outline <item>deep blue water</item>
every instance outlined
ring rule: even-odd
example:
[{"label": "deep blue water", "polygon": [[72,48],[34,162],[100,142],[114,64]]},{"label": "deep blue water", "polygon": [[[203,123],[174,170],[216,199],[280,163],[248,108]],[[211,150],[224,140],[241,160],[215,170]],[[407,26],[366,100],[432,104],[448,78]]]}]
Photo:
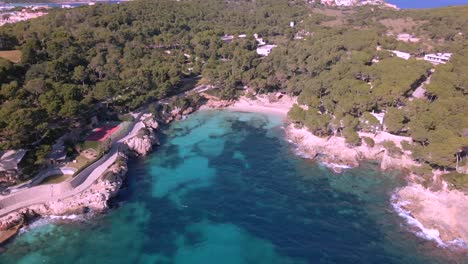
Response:
[{"label": "deep blue water", "polygon": [[386,0],[386,2],[397,5],[400,8],[432,8],[448,6],[461,5],[466,5],[468,4],[468,0]]},{"label": "deep blue water", "polygon": [[127,183],[113,202],[113,208],[105,214],[78,221],[40,220],[6,247],[6,252],[0,255],[0,264],[17,263],[171,263],[182,264],[201,263],[205,264],[280,263],[450,263],[446,251],[412,234],[399,216],[393,211],[389,201],[392,191],[404,183],[398,173],[379,173],[371,163],[338,175],[320,165],[295,156],[292,147],[282,139],[281,118],[256,114],[211,111],[194,114],[186,120],[172,124],[162,139],[163,145],[148,158],[131,162]]}]

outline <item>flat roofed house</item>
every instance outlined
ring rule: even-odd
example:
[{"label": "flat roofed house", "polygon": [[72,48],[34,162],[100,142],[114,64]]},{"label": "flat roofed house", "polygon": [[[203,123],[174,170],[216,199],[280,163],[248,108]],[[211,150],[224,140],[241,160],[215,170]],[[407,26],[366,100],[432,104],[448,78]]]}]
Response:
[{"label": "flat roofed house", "polygon": [[4,178],[0,180],[0,181],[4,181],[6,176],[7,179],[8,177],[7,181],[12,179],[14,178],[15,179],[19,178],[21,171],[18,165],[26,154],[27,150],[22,149],[18,150],[9,150],[1,152],[0,153],[0,178]]},{"label": "flat roofed house", "polygon": [[256,51],[258,52],[256,53],[262,56],[268,56],[273,48],[277,47],[277,45],[263,45],[265,46],[258,47]]},{"label": "flat roofed house", "polygon": [[52,150],[48,157],[50,164],[58,164],[64,162],[66,162],[65,161],[67,157],[67,153],[64,145],[64,141],[63,138],[61,138],[52,146]]},{"label": "flat roofed house", "polygon": [[228,44],[233,41],[234,37],[233,35],[225,35],[221,37],[221,40]]},{"label": "flat roofed house", "polygon": [[356,4],[356,1],[354,0],[335,0],[335,4],[338,6],[352,6]]},{"label": "flat roofed house", "polygon": [[393,52],[397,57],[407,60],[412,56],[408,53],[403,52],[395,50],[391,50],[392,54]]},{"label": "flat roofed house", "polygon": [[450,59],[452,55],[452,53],[436,53],[434,54],[426,54],[424,58],[424,60],[428,61],[434,64],[438,64],[442,63],[443,64],[447,63]]}]

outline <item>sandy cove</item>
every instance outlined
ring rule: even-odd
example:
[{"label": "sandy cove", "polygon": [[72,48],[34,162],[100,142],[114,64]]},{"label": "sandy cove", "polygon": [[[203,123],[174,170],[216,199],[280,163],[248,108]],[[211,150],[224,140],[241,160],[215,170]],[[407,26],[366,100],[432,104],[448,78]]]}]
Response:
[{"label": "sandy cove", "polygon": [[[399,157],[391,157],[382,145],[383,142],[389,140],[394,142],[397,146],[401,148],[401,142],[405,140],[412,143],[411,137],[403,137],[394,135],[384,132],[380,132],[376,134],[360,132],[360,136],[371,137],[375,142],[374,147],[369,147],[364,144],[357,147],[349,146],[343,137],[334,136],[323,138],[314,135],[305,128],[298,128],[293,124],[289,124],[285,129],[285,135],[287,140],[296,145],[297,154],[309,158],[317,158],[326,165],[337,171],[343,168],[359,166],[359,161],[364,160],[376,160],[381,162],[381,169],[396,168],[409,168],[418,164],[411,159],[411,153],[405,152]],[[287,118],[287,114],[292,105],[297,103],[297,98],[286,95],[283,95],[279,98],[271,94],[269,95],[260,95],[253,99],[243,97],[231,104],[224,102],[219,103],[213,102],[209,103],[208,107],[214,108],[223,107],[228,110],[237,111],[277,114]]]},{"label": "sandy cove", "polygon": [[[397,212],[412,226],[418,228],[417,233],[428,239],[435,240],[440,246],[454,246],[468,248],[468,222],[465,215],[468,211],[468,195],[460,191],[444,189],[437,191],[433,191],[413,182],[413,177],[408,177],[409,185],[395,191],[391,202]],[[393,158],[383,146],[383,142],[389,140],[394,142],[401,150],[401,142],[405,140],[411,143],[412,138],[398,136],[384,132],[379,132],[375,134],[359,132],[360,137],[371,137],[376,144],[371,148],[365,144],[355,147],[347,145],[343,137],[333,136],[325,138],[318,137],[309,132],[306,128],[299,128],[292,124],[288,124],[285,129],[286,139],[295,145],[297,154],[307,158],[313,158],[317,159],[338,173],[345,168],[359,166],[359,161],[370,160],[378,161],[382,170],[393,168],[398,169],[408,169],[419,164],[412,159],[410,152],[404,151],[402,155]],[[234,111],[252,112],[276,114],[286,117],[291,106],[297,102],[296,98],[285,95],[278,99],[271,95],[262,95],[253,100],[243,97],[234,103],[224,102],[210,102],[207,108],[224,108]]]},{"label": "sandy cove", "polygon": [[267,113],[277,114],[286,117],[289,110],[293,104],[297,103],[297,98],[285,95],[281,95],[281,98],[277,98],[272,95],[259,95],[254,100],[244,97],[242,97],[233,104],[229,105],[226,109],[234,111],[252,112]]}]

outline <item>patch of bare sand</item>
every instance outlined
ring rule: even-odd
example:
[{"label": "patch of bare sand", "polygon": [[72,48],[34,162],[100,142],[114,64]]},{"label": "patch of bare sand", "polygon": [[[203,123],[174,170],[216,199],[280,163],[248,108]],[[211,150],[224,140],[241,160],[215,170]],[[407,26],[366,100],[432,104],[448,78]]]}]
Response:
[{"label": "patch of bare sand", "polygon": [[234,111],[254,112],[267,113],[272,113],[281,115],[286,117],[288,112],[294,103],[295,104],[297,102],[297,98],[286,95],[282,95],[280,99],[271,94],[269,95],[260,95],[253,99],[242,97],[233,104],[225,108]]}]

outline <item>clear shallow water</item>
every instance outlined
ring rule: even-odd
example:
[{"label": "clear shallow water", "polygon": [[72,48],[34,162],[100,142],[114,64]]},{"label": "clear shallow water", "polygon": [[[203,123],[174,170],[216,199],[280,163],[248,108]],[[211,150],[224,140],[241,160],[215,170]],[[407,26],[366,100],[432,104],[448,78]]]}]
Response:
[{"label": "clear shallow water", "polygon": [[386,0],[386,2],[397,5],[400,8],[432,8],[448,6],[461,5],[466,5],[468,4],[468,0]]},{"label": "clear shallow water", "polygon": [[128,183],[114,201],[115,206],[106,214],[90,219],[66,224],[41,220],[7,246],[7,251],[0,256],[0,263],[174,263],[178,264],[205,263],[392,263],[448,263],[444,251],[434,247],[434,243],[423,240],[408,232],[402,221],[392,209],[389,200],[392,190],[404,183],[396,173],[381,174],[370,164],[336,176],[323,166],[296,157],[291,148],[282,138],[281,118],[256,114],[213,111],[198,113],[170,127],[161,147],[147,159],[130,163]]}]

